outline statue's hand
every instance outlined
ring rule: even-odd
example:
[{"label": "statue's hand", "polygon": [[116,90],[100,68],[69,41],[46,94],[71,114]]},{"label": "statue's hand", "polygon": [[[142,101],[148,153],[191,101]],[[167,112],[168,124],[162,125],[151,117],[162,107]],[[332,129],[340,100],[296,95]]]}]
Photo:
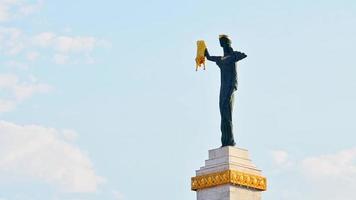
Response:
[{"label": "statue's hand", "polygon": [[204,55],[207,57],[209,57],[209,53],[207,48],[206,47]]}]

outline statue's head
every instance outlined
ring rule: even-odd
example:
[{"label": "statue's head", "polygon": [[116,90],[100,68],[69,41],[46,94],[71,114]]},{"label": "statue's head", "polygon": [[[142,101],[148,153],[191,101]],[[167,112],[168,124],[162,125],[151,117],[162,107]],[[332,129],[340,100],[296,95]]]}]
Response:
[{"label": "statue's head", "polygon": [[219,35],[220,46],[224,48],[229,47],[231,47],[231,41],[227,35],[221,34],[223,35]]}]

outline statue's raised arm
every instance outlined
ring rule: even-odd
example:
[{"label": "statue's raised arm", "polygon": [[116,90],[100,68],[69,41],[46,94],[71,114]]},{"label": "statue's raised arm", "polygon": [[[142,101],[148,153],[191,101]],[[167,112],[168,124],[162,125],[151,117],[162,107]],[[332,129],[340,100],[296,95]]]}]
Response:
[{"label": "statue's raised arm", "polygon": [[208,49],[205,50],[205,55],[207,59],[208,60],[213,62],[217,62],[221,60],[221,56],[210,56],[209,51],[208,53]]}]

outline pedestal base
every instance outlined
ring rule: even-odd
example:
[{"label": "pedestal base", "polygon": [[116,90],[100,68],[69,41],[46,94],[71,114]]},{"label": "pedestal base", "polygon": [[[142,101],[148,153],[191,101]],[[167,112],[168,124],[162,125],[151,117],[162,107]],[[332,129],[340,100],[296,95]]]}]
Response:
[{"label": "pedestal base", "polygon": [[261,175],[261,170],[257,169],[256,167],[249,158],[248,151],[244,149],[229,146],[216,149],[209,150],[209,159],[205,161],[205,165],[196,171],[196,176],[192,178],[192,190],[197,191],[197,200],[261,200],[261,191],[266,190],[266,178]]}]

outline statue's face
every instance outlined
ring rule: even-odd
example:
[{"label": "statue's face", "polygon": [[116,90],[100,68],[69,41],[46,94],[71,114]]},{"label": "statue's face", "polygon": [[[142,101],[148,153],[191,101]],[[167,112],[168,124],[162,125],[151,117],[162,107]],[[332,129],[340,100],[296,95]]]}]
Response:
[{"label": "statue's face", "polygon": [[230,41],[229,43],[228,39],[224,38],[220,38],[219,40],[220,44],[221,47],[226,48],[224,47],[229,47],[230,45]]}]

